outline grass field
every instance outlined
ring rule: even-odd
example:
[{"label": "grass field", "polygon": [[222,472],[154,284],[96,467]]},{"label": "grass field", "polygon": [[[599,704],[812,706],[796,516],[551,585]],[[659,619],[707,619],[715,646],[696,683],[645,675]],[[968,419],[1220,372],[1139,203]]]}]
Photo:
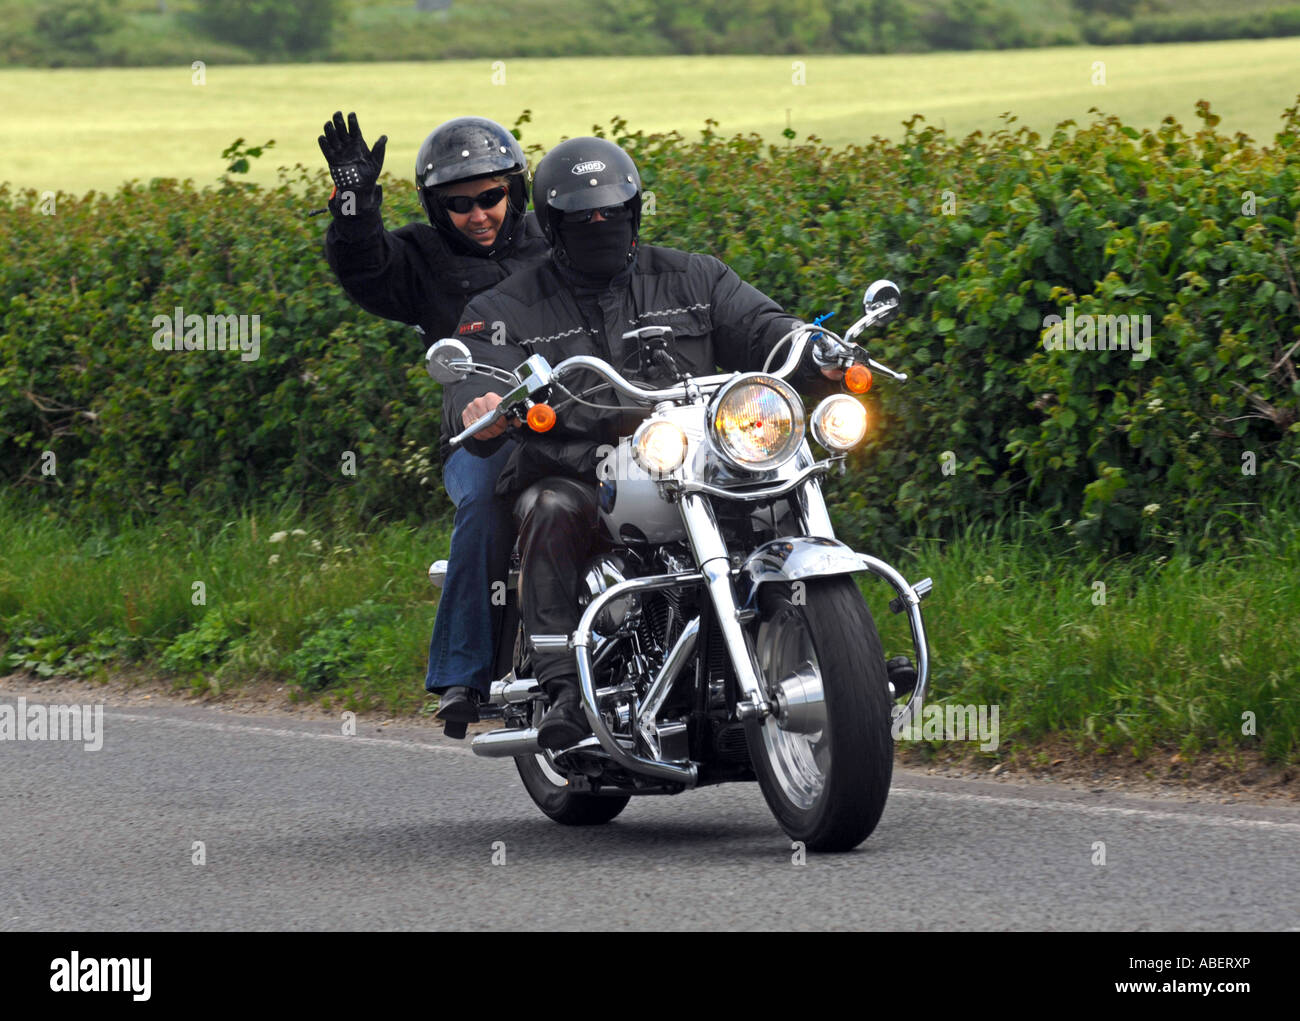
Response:
[{"label": "grass field", "polygon": [[[723,133],[756,132],[778,142],[788,113],[800,139],[814,133],[833,146],[901,133],[900,122],[915,112],[957,134],[996,128],[1005,110],[1041,131],[1066,118],[1084,119],[1095,105],[1138,126],[1155,126],[1168,113],[1191,123],[1195,101],[1208,98],[1223,119],[1221,130],[1246,132],[1262,143],[1270,141],[1282,111],[1300,94],[1300,38],[1142,47],[1090,47],[894,56],[812,56],[805,59],[805,85],[794,84],[790,57],[712,57],[512,59],[495,69],[505,80],[496,85],[490,60],[417,64],[328,64],[206,67],[206,84],[194,85],[188,63],[172,69],[0,70],[0,101],[7,144],[0,180],[40,190],[112,190],[125,179],[173,176],[209,183],[223,171],[219,151],[239,135],[253,145],[274,138],[277,147],[253,169],[252,180],[272,181],[276,164],[321,163],[315,137],[333,109],[356,110],[369,138],[389,134],[387,167],[405,175],[426,132],[445,118],[472,111],[512,124],[525,107],[534,111],[523,140],[548,146],[563,136],[582,134],[618,115],[645,131],[677,129],[691,137],[712,117]],[[1092,85],[1095,61],[1105,61],[1106,85]]]}]

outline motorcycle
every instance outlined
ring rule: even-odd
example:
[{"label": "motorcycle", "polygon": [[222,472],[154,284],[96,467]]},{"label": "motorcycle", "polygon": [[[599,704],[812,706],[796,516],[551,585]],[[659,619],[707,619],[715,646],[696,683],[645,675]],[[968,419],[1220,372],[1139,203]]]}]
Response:
[{"label": "motorcycle", "polygon": [[[569,393],[561,382],[579,371],[593,374],[649,417],[600,459],[597,474],[604,543],[585,573],[585,607],[571,635],[525,635],[519,622],[514,571],[490,704],[500,707],[504,726],[473,738],[472,751],[483,757],[513,757],[528,795],[557,823],[588,826],[613,820],[634,796],[678,793],[705,785],[756,780],[775,819],[791,839],[814,851],[849,851],[871,835],[883,812],[892,778],[892,732],[919,716],[930,672],[921,603],[932,587],[928,577],[912,586],[892,565],[837,541],[820,484],[866,436],[867,414],[861,399],[876,373],[903,383],[907,377],[871,359],[855,338],[897,312],[900,291],[883,279],[866,290],[862,316],[841,337],[819,324],[800,324],[773,350],[765,370],[788,343],[786,358],[777,370],[683,377],[666,386],[647,387],[626,378],[600,358],[580,354],[553,366],[536,354],[512,371],[474,362],[462,341],[444,338],[427,349],[428,373],[445,384],[475,373],[494,377],[509,389],[498,406],[451,441],[453,448],[504,417],[544,432],[557,418],[549,398]],[[568,749],[542,750],[536,734],[549,702],[530,671],[534,651],[570,648],[576,656],[582,703],[592,734]],[[884,579],[897,594],[889,609],[908,615],[915,659],[886,660],[873,618],[852,576],[863,570]],[[803,401],[788,381],[811,347],[815,364],[843,369],[845,390],[821,400],[806,423]],[[626,335],[640,343],[647,364],[671,365],[671,331],[650,326]],[[827,454],[815,460],[805,431]]]}]

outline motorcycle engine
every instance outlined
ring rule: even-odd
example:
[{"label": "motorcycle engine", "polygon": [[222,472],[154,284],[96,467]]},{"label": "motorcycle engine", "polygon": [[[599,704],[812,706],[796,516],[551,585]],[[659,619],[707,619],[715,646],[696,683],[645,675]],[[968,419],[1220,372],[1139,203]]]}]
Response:
[{"label": "motorcycle engine", "polygon": [[[590,601],[613,586],[626,580],[626,560],[620,553],[614,552],[600,557],[590,565],[585,577],[587,595],[583,605],[589,605]],[[631,615],[639,611],[642,597],[635,593],[616,600],[604,608],[595,618],[594,629],[599,635],[609,636],[618,632]]]}]

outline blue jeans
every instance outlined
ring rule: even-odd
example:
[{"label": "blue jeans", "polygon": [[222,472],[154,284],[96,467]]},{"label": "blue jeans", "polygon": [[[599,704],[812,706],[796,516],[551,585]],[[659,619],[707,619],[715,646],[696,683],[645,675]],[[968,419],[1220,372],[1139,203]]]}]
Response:
[{"label": "blue jeans", "polygon": [[497,498],[493,492],[499,475],[516,444],[508,439],[492,457],[480,458],[461,448],[452,452],[445,463],[443,477],[446,490],[456,508],[447,570],[431,640],[425,689],[433,692],[460,685],[476,688],[486,699],[494,676],[496,639],[501,624],[510,558],[516,536],[510,501]]}]

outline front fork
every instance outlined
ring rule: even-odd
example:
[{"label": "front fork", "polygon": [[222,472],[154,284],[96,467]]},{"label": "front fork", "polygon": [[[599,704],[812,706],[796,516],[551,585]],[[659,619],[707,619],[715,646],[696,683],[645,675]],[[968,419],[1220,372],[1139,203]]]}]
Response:
[{"label": "front fork", "polygon": [[710,502],[703,494],[687,493],[681,496],[680,505],[688,539],[713,606],[717,623],[726,647],[730,650],[737,681],[744,698],[736,704],[737,714],[742,720],[754,717],[761,719],[771,714],[772,709],[761,684],[751,645],[741,623],[730,570],[730,559]]},{"label": "front fork", "polygon": [[[687,494],[682,497],[682,511],[691,545],[708,583],[709,592],[735,665],[738,682],[746,698],[736,708],[741,719],[764,718],[774,710],[762,687],[750,642],[740,623],[740,614],[729,574],[729,559],[710,502],[701,494]],[[866,570],[889,583],[898,594],[889,607],[896,612],[907,611],[917,665],[917,683],[906,704],[895,712],[894,727],[904,727],[920,714],[929,681],[928,641],[920,604],[932,587],[928,577],[913,587],[897,569],[879,558],[854,552],[840,545],[845,555],[836,562],[824,560],[815,577]],[[818,479],[810,479],[799,488],[798,507],[808,536],[837,542]],[[756,605],[756,599],[746,605]]]},{"label": "front fork", "polygon": [[[687,492],[680,496],[680,508],[698,571],[632,579],[614,585],[590,601],[569,641],[575,651],[584,711],[600,745],[616,762],[633,771],[693,787],[699,779],[695,764],[681,766],[641,756],[610,731],[599,710],[591,652],[595,619],[606,606],[633,592],[702,583],[708,591],[717,624],[729,653],[743,698],[736,706],[740,719],[765,718],[775,711],[764,690],[749,638],[742,626],[728,552],[707,495]],[[919,603],[929,587],[910,585],[898,571],[882,560],[840,547],[844,556],[833,568],[820,570],[816,576],[867,570],[890,583],[908,614],[917,658],[918,680],[914,691],[895,726],[904,726],[919,712],[928,683],[928,646]],[[819,487],[815,482],[805,486],[802,503],[809,533],[833,541],[833,534]],[[666,663],[664,669],[681,668],[672,655],[673,667]]]}]

